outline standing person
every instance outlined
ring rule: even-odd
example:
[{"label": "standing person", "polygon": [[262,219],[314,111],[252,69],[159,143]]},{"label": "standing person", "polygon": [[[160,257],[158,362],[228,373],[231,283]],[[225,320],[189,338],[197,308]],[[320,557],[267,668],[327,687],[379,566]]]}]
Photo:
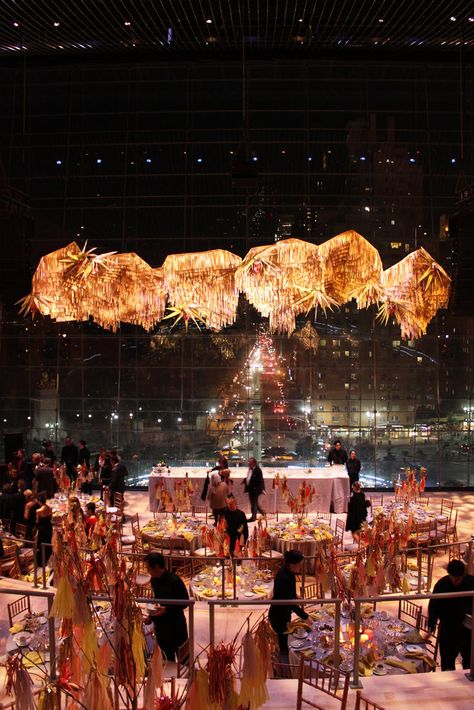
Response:
[{"label": "standing person", "polygon": [[328,462],[332,465],[345,465],[348,459],[347,453],[343,447],[340,440],[335,440],[333,448],[330,451],[327,457]]},{"label": "standing person", "polygon": [[363,522],[367,519],[367,508],[371,506],[371,502],[365,498],[360,482],[356,481],[352,486],[353,494],[349,500],[347,517],[346,522],[346,531],[351,531],[354,543],[358,543],[359,541],[360,533],[359,532]]},{"label": "standing person", "polygon": [[82,466],[83,464],[88,471],[90,467],[90,452],[88,448],[87,449],[87,444],[85,440],[81,439],[79,442],[78,459],[78,464]]},{"label": "standing person", "polygon": [[361,461],[357,458],[355,450],[351,450],[349,456],[348,460],[346,462],[346,467],[350,480],[350,488],[355,482],[359,481],[359,475],[361,468]]},{"label": "standing person", "polygon": [[78,464],[81,468],[81,477],[82,481],[81,486],[81,493],[92,494],[92,472],[90,469],[90,453],[85,440],[81,439],[79,443],[78,460]]},{"label": "standing person", "polygon": [[241,510],[237,508],[237,503],[236,498],[232,497],[227,499],[227,509],[224,515],[227,525],[227,532],[229,535],[230,542],[229,547],[230,555],[233,556],[237,539],[239,541],[242,548],[247,542],[249,534],[247,519],[245,513]]},{"label": "standing person", "polygon": [[[43,494],[37,497],[40,505],[36,512],[37,542],[37,548],[36,557],[38,566],[42,566],[42,543],[51,543],[53,530],[52,525],[52,509],[46,504],[46,498]],[[45,561],[46,563],[51,554],[51,547],[45,547]]]},{"label": "standing person", "polygon": [[208,502],[214,516],[215,525],[217,525],[219,518],[224,516],[226,511],[226,504],[229,493],[229,489],[226,483],[223,482],[219,473],[214,472],[211,477],[207,497]]},{"label": "standing person", "polygon": [[[296,588],[296,574],[300,574],[303,561],[303,557],[302,553],[296,550],[287,550],[284,554],[284,563],[274,578],[273,600],[297,599]],[[285,663],[289,663],[288,637],[287,626],[291,619],[292,613],[296,613],[301,619],[307,619],[308,615],[303,608],[297,605],[287,605],[275,606],[271,605],[269,612],[269,620],[273,630],[277,633],[280,652],[280,660]]]},{"label": "standing person", "polygon": [[[175,661],[177,649],[189,638],[184,610],[189,605],[184,605],[162,606],[149,615],[154,623],[157,642],[161,649],[165,653],[167,660],[171,662]],[[185,600],[189,599],[185,584],[181,578],[165,569],[165,561],[163,555],[159,553],[150,553],[144,558],[149,572],[154,596],[156,599]]]},{"label": "standing person", "polygon": [[220,475],[222,480],[227,484],[230,476],[230,471],[228,465],[228,459],[223,455],[221,455],[216,465],[206,473],[211,473],[217,471]]},{"label": "standing person", "polygon": [[77,475],[78,456],[79,454],[77,446],[72,441],[71,437],[66,437],[64,447],[62,448],[61,459],[62,463],[64,463],[66,467],[66,472],[72,483],[75,482]]},{"label": "standing person", "polygon": [[57,483],[49,460],[45,459],[37,465],[34,475],[34,488],[37,493],[45,492],[47,500],[53,498],[57,489]]},{"label": "standing person", "polygon": [[[462,598],[454,598],[430,599],[428,607],[429,629],[433,632],[439,619],[439,631],[438,636],[442,671],[455,670],[455,663],[457,656],[461,655],[463,669],[470,669],[471,649],[471,629],[464,626],[463,622],[467,613],[471,613],[472,607],[472,596]],[[437,581],[433,589],[433,594],[455,592],[474,591],[474,576],[466,574],[465,564],[460,560],[452,559],[447,566],[448,574]]]},{"label": "standing person", "polygon": [[250,458],[248,462],[248,471],[246,479],[242,482],[245,487],[244,490],[249,496],[251,511],[251,516],[248,520],[248,522],[252,522],[256,521],[258,512],[265,516],[265,511],[259,506],[259,496],[265,493],[265,485],[262,472],[255,458]]},{"label": "standing person", "polygon": [[42,446],[42,453],[44,457],[49,459],[53,464],[56,460],[56,455],[52,447],[52,442],[49,440],[44,440]]},{"label": "standing person", "polygon": [[110,504],[114,506],[114,497],[115,493],[119,493],[124,494],[126,486],[125,481],[126,476],[128,476],[128,471],[124,463],[116,455],[111,457],[112,470],[111,471],[111,479],[109,488],[110,490]]},{"label": "standing person", "polygon": [[109,495],[109,488],[111,480],[112,474],[112,466],[111,457],[107,453],[104,457],[103,462],[99,470],[100,498],[102,500]]}]

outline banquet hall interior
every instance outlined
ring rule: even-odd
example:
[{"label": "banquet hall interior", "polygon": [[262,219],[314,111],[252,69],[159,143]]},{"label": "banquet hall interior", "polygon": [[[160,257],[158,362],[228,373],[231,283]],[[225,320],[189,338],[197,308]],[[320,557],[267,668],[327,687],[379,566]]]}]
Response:
[{"label": "banquet hall interior", "polygon": [[320,707],[329,710],[467,709],[474,706],[474,401],[473,277],[474,273],[474,7],[460,1],[322,0],[0,0],[0,707],[21,710],[199,710]]}]

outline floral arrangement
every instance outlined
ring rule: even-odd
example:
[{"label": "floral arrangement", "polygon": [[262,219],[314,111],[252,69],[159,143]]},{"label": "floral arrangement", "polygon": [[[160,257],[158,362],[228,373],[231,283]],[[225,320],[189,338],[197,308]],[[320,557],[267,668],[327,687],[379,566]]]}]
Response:
[{"label": "floral arrangement", "polygon": [[427,475],[427,469],[423,467],[418,468],[414,466],[409,466],[403,472],[404,478],[395,484],[395,494],[396,498],[409,501],[414,499],[425,491]]},{"label": "floral arrangement", "polygon": [[187,511],[191,510],[191,500],[194,493],[194,487],[188,476],[187,471],[184,480],[175,479],[174,486],[176,507],[178,511]]}]

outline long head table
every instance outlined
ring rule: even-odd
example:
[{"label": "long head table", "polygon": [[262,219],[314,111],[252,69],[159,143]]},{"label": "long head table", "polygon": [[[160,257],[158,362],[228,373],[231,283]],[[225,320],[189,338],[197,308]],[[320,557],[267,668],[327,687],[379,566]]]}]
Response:
[{"label": "long head table", "polygon": [[[261,496],[260,503],[267,512],[289,512],[289,508],[282,496],[280,488],[273,487],[274,477],[278,472],[280,478],[286,476],[290,491],[295,495],[302,482],[308,482],[316,489],[312,501],[306,507],[306,512],[329,512],[332,502],[334,513],[346,512],[350,490],[348,473],[343,465],[322,468],[306,469],[273,469],[263,473],[265,483],[266,495]],[[206,476],[206,470],[201,468],[188,467],[177,467],[170,469],[165,468],[150,475],[148,487],[150,511],[160,511],[161,492],[163,488],[171,497],[175,497],[175,482],[184,480],[187,474],[193,488],[191,499],[191,505],[204,505],[201,496]],[[244,484],[248,469],[242,468],[231,468],[231,487],[239,508],[246,512],[250,512],[248,495],[244,493]]]}]

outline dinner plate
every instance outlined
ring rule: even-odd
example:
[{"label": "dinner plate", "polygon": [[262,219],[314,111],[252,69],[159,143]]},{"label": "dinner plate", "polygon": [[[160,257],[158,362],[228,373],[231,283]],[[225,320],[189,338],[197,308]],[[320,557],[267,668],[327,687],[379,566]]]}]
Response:
[{"label": "dinner plate", "polygon": [[376,619],[378,617],[379,620],[384,621],[389,621],[387,620],[391,617],[390,616],[386,611],[375,612]]},{"label": "dinner plate", "polygon": [[27,633],[23,632],[18,632],[20,633],[15,634],[13,638],[16,645],[20,648],[21,648],[25,647],[29,645],[32,639],[32,634]]},{"label": "dinner plate", "polygon": [[421,645],[417,644],[406,644],[406,650],[409,652],[417,652],[423,650],[423,648]]},{"label": "dinner plate", "polygon": [[289,646],[294,649],[301,649],[307,645],[307,642],[304,640],[294,639],[290,639],[289,642]]},{"label": "dinner plate", "polygon": [[303,639],[307,637],[309,632],[304,629],[296,629],[295,632],[293,632],[292,636],[296,639]]},{"label": "dinner plate", "polygon": [[245,591],[244,596],[250,598],[252,598],[256,595],[252,592],[246,592]]},{"label": "dinner plate", "polygon": [[378,664],[374,667],[373,672],[373,674],[378,676],[382,676],[387,674],[388,670],[387,671],[387,667],[382,664]]}]

